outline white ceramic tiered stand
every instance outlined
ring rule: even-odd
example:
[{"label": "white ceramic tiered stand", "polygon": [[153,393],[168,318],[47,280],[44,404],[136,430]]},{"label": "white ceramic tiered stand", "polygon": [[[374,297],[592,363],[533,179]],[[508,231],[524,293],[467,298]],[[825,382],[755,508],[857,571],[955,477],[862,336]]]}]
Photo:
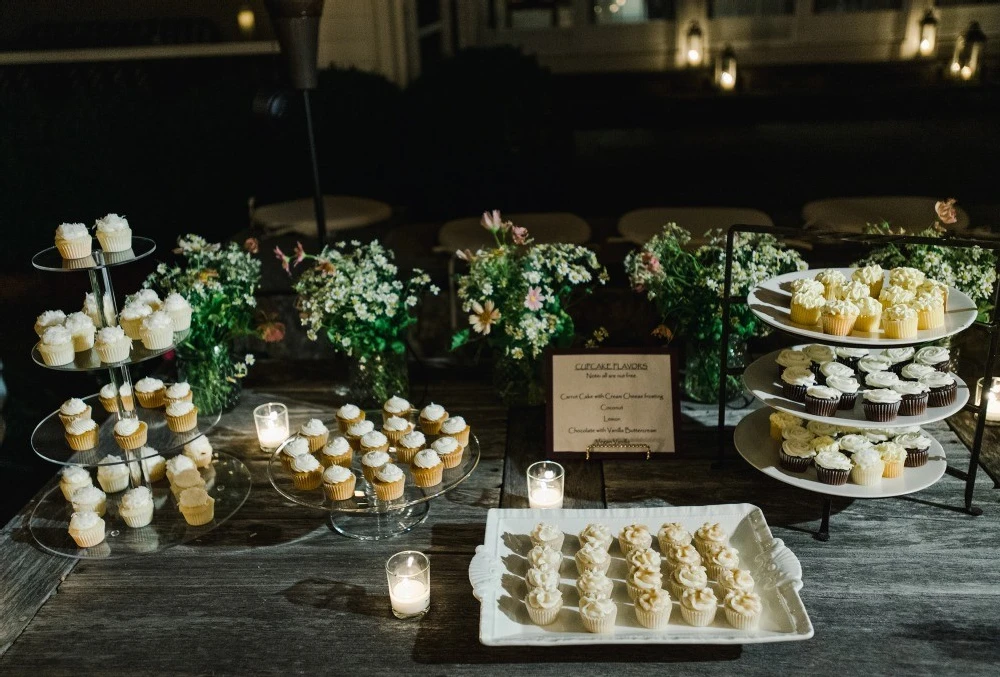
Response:
[{"label": "white ceramic tiered stand", "polygon": [[[837,486],[819,483],[812,467],[802,474],[780,468],[778,458],[779,443],[769,436],[770,408],[788,412],[809,420],[816,420],[842,426],[886,429],[924,425],[947,418],[961,410],[969,399],[969,388],[956,376],[958,387],[956,402],[948,407],[929,407],[926,414],[919,416],[899,416],[891,422],[877,423],[864,419],[861,395],[854,410],[840,411],[833,418],[806,414],[804,405],[784,397],[777,375],[776,352],[757,360],[744,370],[743,381],[757,399],[769,407],[753,412],[740,421],[734,433],[734,446],[746,461],[768,476],[796,487],[824,495],[826,499],[823,520],[817,538],[827,541],[830,510],[829,497],[836,496],[854,498],[884,498],[916,492],[936,483],[945,472],[947,465],[943,448],[929,433],[923,432],[932,442],[927,465],[917,468],[905,468],[901,478],[885,479],[876,487],[864,487],[850,483]],[[808,327],[791,322],[789,284],[796,279],[815,276],[815,269],[776,276],[753,289],[746,300],[751,311],[764,322],[781,331],[828,345],[846,345],[880,349],[909,346],[938,340],[957,334],[973,324],[977,314],[976,306],[968,296],[950,287],[945,326],[939,330],[919,331],[915,339],[885,339],[881,331],[873,333],[852,332],[849,336],[840,337],[822,333],[817,327]],[[852,269],[838,269],[850,279]]]},{"label": "white ceramic tiered stand", "polygon": [[[32,448],[41,458],[60,465],[71,465],[93,469],[106,454],[118,454],[130,467],[130,486],[148,486],[153,494],[155,509],[151,525],[137,529],[126,526],[117,513],[121,492],[108,495],[105,541],[91,548],[79,548],[66,531],[73,508],[57,485],[37,503],[29,522],[30,531],[41,547],[52,553],[73,558],[108,559],[155,552],[192,540],[214,529],[235,513],[247,498],[251,484],[249,471],[241,461],[227,454],[217,452],[210,466],[201,470],[208,492],[215,500],[215,519],[207,525],[190,527],[174,504],[165,480],[151,484],[140,470],[141,459],[138,451],[124,451],[113,441],[114,424],[122,418],[136,416],[148,425],[148,445],[165,457],[179,453],[183,445],[206,433],[219,422],[220,414],[198,417],[196,429],[185,433],[172,433],[167,426],[163,409],[146,409],[136,405],[130,412],[117,397],[118,412],[107,413],[96,394],[83,398],[92,409],[92,417],[99,427],[99,441],[93,450],[74,452],[65,441],[63,426],[56,410],[41,421],[31,435]],[[104,327],[112,324],[108,311],[117,316],[117,305],[108,269],[147,257],[155,250],[155,243],[147,238],[133,237],[133,248],[125,252],[107,253],[95,249],[91,257],[65,262],[53,246],[33,256],[32,264],[39,270],[61,272],[87,272]],[[95,371],[107,369],[111,382],[119,392],[123,385],[132,386],[129,365],[157,357],[173,349],[174,345],[162,350],[148,350],[135,341],[129,359],[115,364],[102,364],[93,349],[77,353],[73,363],[54,367],[45,365],[35,347],[31,354],[36,363],[59,371]],[[176,333],[174,344],[184,339],[186,333]]]}]

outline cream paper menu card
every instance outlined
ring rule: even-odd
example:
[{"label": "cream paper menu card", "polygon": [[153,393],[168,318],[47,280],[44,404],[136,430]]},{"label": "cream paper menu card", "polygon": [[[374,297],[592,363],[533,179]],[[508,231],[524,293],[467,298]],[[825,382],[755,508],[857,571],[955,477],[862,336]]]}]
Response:
[{"label": "cream paper menu card", "polygon": [[[648,446],[651,453],[675,453],[674,416],[674,378],[670,353],[608,353],[556,354],[552,356],[551,418],[550,423],[552,452],[583,452],[596,443],[615,441]],[[635,454],[636,448],[615,449],[609,448],[595,448],[593,452],[608,456],[618,451]]]}]

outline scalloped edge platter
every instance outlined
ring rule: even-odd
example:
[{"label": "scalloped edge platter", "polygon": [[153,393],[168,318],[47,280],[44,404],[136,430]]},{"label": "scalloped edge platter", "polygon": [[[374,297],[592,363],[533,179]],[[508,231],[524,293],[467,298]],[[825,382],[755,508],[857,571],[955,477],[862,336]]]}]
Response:
[{"label": "scalloped edge platter", "polygon": [[944,475],[947,465],[944,449],[935,438],[924,430],[923,434],[932,440],[928,461],[924,466],[904,469],[901,477],[890,479],[883,478],[879,487],[866,487],[851,483],[837,486],[820,483],[816,478],[815,468],[811,467],[802,473],[794,473],[781,468],[778,461],[779,442],[770,437],[769,409],[758,409],[747,416],[737,425],[734,435],[734,445],[742,457],[750,464],[768,476],[795,487],[824,495],[863,499],[886,498],[914,493],[933,485]]},{"label": "scalloped edge platter", "polygon": [[[978,314],[975,303],[966,295],[953,287],[950,288],[944,328],[933,330],[920,330],[914,339],[886,339],[881,329],[877,332],[854,332],[847,336],[835,336],[823,333],[817,325],[812,327],[793,323],[790,318],[790,304],[791,294],[786,285],[794,280],[814,276],[824,268],[792,272],[772,278],[754,288],[747,297],[747,305],[756,316],[769,325],[782,331],[812,339],[817,342],[837,345],[880,346],[884,347],[913,345],[938,340],[959,333],[973,324]],[[845,274],[849,279],[854,268],[833,268]]]},{"label": "scalloped edge platter", "polygon": [[[802,569],[797,558],[781,540],[774,538],[759,507],[745,504],[642,508],[541,510],[523,509],[491,509],[488,513],[484,545],[478,546],[469,571],[474,596],[481,601],[480,643],[490,646],[562,646],[608,644],[746,644],[806,640],[815,632],[800,596]],[[607,575],[616,581],[613,598],[619,606],[614,634],[592,634],[583,629],[578,610],[579,597],[574,584],[577,574],[572,555],[579,543],[575,535],[591,522],[605,523],[614,534],[630,523],[645,523],[654,534],[663,522],[679,522],[692,532],[707,521],[718,522],[730,535],[730,542],[740,551],[741,567],[750,569],[765,607],[758,630],[744,632],[728,626],[721,608],[711,626],[694,628],[683,621],[676,600],[667,626],[654,630],[638,625],[622,579],[627,569],[616,541],[611,547],[612,563]],[[566,533],[560,570],[564,605],[555,623],[541,627],[531,622],[522,601],[527,591],[523,576],[528,567],[525,556],[532,546],[528,535],[541,520],[556,525]]]}]

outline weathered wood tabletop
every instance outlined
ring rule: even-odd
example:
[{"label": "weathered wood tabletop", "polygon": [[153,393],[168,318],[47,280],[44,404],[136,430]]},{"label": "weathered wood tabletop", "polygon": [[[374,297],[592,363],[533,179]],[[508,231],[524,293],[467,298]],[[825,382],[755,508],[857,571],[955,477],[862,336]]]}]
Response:
[{"label": "weathered wood tabletop", "polygon": [[[26,527],[30,504],[0,532],[0,675],[121,674],[493,674],[508,666],[519,674],[648,674],[659,667],[683,674],[749,675],[854,674],[996,674],[1000,651],[997,494],[988,480],[980,481],[976,499],[986,512],[976,519],[961,512],[964,483],[948,475],[931,488],[910,497],[872,501],[836,501],[830,543],[814,541],[820,498],[771,480],[736,458],[720,467],[712,466],[710,411],[684,406],[683,461],[576,463],[567,468],[567,507],[755,503],[802,563],[804,587],[801,593],[815,628],[815,638],[805,642],[724,647],[646,647],[490,648],[478,642],[479,605],[472,596],[466,569],[477,545],[483,542],[486,511],[492,507],[525,506],[523,467],[543,454],[541,411],[503,409],[486,386],[450,381],[431,385],[429,396],[468,418],[481,442],[482,462],[466,483],[432,504],[428,520],[408,534],[382,542],[356,542],[330,532],[323,514],[283,500],[268,483],[264,457],[255,445],[250,410],[269,396],[251,390],[210,436],[215,447],[245,459],[255,480],[249,500],[231,520],[200,540],[150,556],[102,562],[69,560],[45,554],[35,546]],[[391,616],[382,564],[391,553],[405,549],[422,550],[432,558],[432,610],[420,620],[400,621]],[[271,392],[292,405],[293,423],[314,415],[332,416],[335,398],[328,392],[290,386]],[[968,464],[968,452],[944,423],[932,427],[955,468]]]}]

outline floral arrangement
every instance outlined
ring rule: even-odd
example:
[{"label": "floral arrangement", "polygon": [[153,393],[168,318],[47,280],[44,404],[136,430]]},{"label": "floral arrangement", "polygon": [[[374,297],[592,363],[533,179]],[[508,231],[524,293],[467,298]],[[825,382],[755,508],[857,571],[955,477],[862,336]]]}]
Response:
[{"label": "floral arrangement", "polygon": [[[406,386],[399,381],[405,377],[405,338],[407,329],[417,321],[413,313],[426,291],[436,295],[440,292],[425,272],[416,268],[408,279],[401,279],[392,252],[376,241],[366,244],[354,240],[325,247],[319,255],[307,255],[299,242],[291,255],[284,254],[279,247],[274,252],[287,273],[307,259],[316,263],[302,273],[293,286],[298,295],[297,305],[302,326],[311,340],[317,340],[320,334],[325,335],[336,352],[352,357],[361,370],[372,372],[367,401],[380,403],[392,395],[405,393]],[[382,379],[377,372],[385,365],[386,356],[402,357],[402,373],[387,373]]]},{"label": "floral arrangement", "polygon": [[454,334],[452,342],[453,350],[478,340],[493,348],[505,370],[498,370],[498,387],[505,402],[536,403],[542,398],[538,369],[544,350],[550,346],[568,346],[575,337],[575,325],[568,310],[575,295],[592,291],[595,284],[605,284],[609,276],[592,251],[582,246],[566,244],[533,244],[526,229],[502,218],[498,210],[483,214],[481,225],[494,236],[496,247],[486,250],[457,252],[458,257],[468,263],[468,272],[459,277],[457,294],[471,326]]},{"label": "floral arrangement", "polygon": [[[886,269],[904,266],[912,267],[922,271],[929,277],[960,290],[975,302],[980,312],[980,319],[984,319],[990,310],[996,276],[996,258],[992,251],[978,247],[966,248],[957,248],[940,245],[898,245],[890,243],[875,248],[866,257],[852,264],[858,266],[877,264]],[[945,226],[954,224],[957,220],[954,198],[935,203],[936,220],[928,227],[912,234],[922,237],[944,238],[948,232]],[[907,235],[907,231],[903,227],[895,228],[884,222],[880,224],[868,224],[865,232],[882,235]]]},{"label": "floral arrangement", "polygon": [[[654,335],[669,340],[680,334],[687,342],[687,373],[685,377],[685,390],[689,396],[700,401],[716,401],[718,396],[719,348],[722,336],[722,298],[724,294],[726,251],[722,231],[709,232],[709,243],[691,251],[684,247],[692,240],[690,232],[670,222],[637,252],[630,253],[625,260],[625,269],[635,292],[643,293],[656,307],[664,323],[654,330]],[[734,244],[732,294],[744,297],[753,287],[774,276],[808,268],[807,264],[796,251],[789,249],[769,234],[739,234]],[[751,337],[767,335],[769,329],[743,304],[732,304],[731,335],[739,345]],[[734,396],[739,390],[738,381],[731,379],[728,385]]]},{"label": "floral arrangement", "polygon": [[194,388],[195,403],[202,412],[213,413],[229,403],[238,379],[246,376],[248,367],[254,365],[254,356],[248,353],[240,360],[233,359],[231,352],[233,340],[239,337],[256,335],[268,342],[280,341],[284,336],[284,325],[270,320],[257,325],[255,318],[257,304],[255,295],[261,283],[261,262],[254,256],[259,247],[255,239],[246,240],[242,248],[235,243],[209,243],[200,236],[190,234],[179,238],[176,253],[182,261],[173,267],[161,262],[144,283],[144,287],[153,289],[163,297],[171,293],[177,293],[184,297],[192,307],[192,324],[188,335],[177,347],[182,373]]}]

